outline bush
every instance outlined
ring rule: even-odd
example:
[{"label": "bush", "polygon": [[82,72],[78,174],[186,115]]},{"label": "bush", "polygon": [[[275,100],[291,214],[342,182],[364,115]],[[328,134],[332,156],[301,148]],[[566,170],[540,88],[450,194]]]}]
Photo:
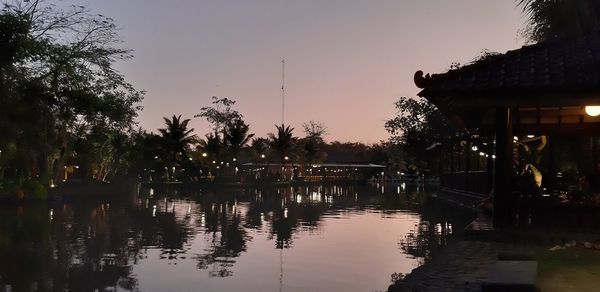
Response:
[{"label": "bush", "polygon": [[15,185],[11,185],[0,189],[0,200],[3,201],[18,201],[24,199],[25,195],[23,189],[20,187]]},{"label": "bush", "polygon": [[27,199],[32,200],[39,201],[43,201],[47,200],[48,196],[48,191],[39,181],[35,180],[28,180],[23,185]]}]

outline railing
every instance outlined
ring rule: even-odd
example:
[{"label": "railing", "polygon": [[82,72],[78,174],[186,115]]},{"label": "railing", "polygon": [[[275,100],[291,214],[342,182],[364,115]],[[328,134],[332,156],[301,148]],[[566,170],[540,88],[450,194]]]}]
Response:
[{"label": "railing", "polygon": [[440,184],[442,188],[474,195],[482,197],[487,197],[490,193],[491,189],[491,185],[489,181],[489,173],[486,171],[472,171],[468,172],[460,171],[461,172],[447,173],[443,174],[441,178]]}]

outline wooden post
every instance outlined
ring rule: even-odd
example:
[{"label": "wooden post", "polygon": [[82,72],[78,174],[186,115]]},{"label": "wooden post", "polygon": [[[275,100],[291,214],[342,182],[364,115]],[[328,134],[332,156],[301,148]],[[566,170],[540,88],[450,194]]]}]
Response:
[{"label": "wooden post", "polygon": [[495,189],[494,192],[494,227],[504,228],[514,226],[515,218],[515,211],[517,203],[512,194],[512,162],[513,142],[512,123],[511,108],[496,108],[496,154],[494,182]]}]

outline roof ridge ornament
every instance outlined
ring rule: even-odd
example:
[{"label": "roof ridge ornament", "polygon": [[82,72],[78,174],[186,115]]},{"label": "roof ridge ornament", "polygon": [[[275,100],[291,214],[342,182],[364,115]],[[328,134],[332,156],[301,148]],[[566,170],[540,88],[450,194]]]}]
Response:
[{"label": "roof ridge ornament", "polygon": [[414,81],[417,87],[422,88],[424,88],[428,86],[431,80],[431,76],[428,74],[424,75],[424,72],[420,70],[416,72],[414,76]]}]

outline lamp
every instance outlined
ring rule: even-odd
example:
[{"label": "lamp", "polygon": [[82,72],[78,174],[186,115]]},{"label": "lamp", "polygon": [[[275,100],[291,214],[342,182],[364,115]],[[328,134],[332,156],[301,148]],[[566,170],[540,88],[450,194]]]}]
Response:
[{"label": "lamp", "polygon": [[586,106],[585,109],[586,114],[593,117],[598,116],[600,115],[600,106]]}]

